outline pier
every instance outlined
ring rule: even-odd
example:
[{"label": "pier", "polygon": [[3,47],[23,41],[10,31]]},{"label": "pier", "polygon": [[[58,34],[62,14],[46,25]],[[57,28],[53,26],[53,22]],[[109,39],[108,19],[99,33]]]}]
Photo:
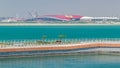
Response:
[{"label": "pier", "polygon": [[0,48],[18,48],[22,47],[20,48],[33,47],[47,47],[50,46],[50,47],[54,46],[52,47],[57,46],[70,46],[81,45],[79,46],[83,45],[86,45],[91,44],[92,46],[96,46],[92,44],[97,44],[99,46],[105,44],[109,44],[109,46],[112,46],[114,44],[118,44],[116,45],[120,44],[120,39],[118,38],[113,38],[115,39],[109,38],[105,38],[103,39],[46,39],[42,40],[44,39],[40,39],[26,40],[1,40],[0,43]]},{"label": "pier", "polygon": [[0,57],[9,56],[17,56],[32,55],[41,55],[56,54],[63,54],[78,53],[85,53],[83,54],[94,53],[100,54],[107,53],[120,53],[120,40],[116,38],[117,39],[111,39],[105,38],[107,39],[96,39],[98,40],[94,39],[62,39],[58,41],[58,39],[46,40],[42,41],[44,40],[16,40],[18,41],[14,40],[8,41],[9,40],[0,41]]}]

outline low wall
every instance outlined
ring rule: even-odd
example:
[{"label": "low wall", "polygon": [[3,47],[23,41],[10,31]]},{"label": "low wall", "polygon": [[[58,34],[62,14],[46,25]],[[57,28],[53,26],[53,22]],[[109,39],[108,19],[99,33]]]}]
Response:
[{"label": "low wall", "polygon": [[0,57],[4,57],[15,56],[28,56],[43,55],[53,55],[60,54],[58,55],[67,54],[111,54],[109,53],[114,54],[119,53],[120,55],[120,44],[116,44],[102,43],[97,43],[93,44],[93,43],[91,44],[85,44],[81,45],[83,44],[71,45],[64,45],[58,46],[60,45],[56,46],[58,45],[52,46],[43,46],[29,47],[21,47],[17,48],[19,47],[9,48],[0,48]]}]

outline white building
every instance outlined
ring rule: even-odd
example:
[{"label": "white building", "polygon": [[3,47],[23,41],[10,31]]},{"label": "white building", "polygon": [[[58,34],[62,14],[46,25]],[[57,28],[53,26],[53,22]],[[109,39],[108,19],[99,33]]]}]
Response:
[{"label": "white building", "polygon": [[108,21],[119,21],[120,19],[120,18],[116,17],[93,17],[85,16],[80,19],[82,21],[92,22],[103,21],[101,22]]}]

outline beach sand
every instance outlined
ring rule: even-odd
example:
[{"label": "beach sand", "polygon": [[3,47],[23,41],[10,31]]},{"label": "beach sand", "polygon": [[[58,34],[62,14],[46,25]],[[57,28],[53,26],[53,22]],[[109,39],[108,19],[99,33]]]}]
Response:
[{"label": "beach sand", "polygon": [[51,23],[52,24],[46,23],[0,23],[0,26],[93,26],[94,25],[99,26],[99,25],[103,26],[106,25],[104,26],[109,25],[107,26],[111,25],[109,26],[116,25],[120,25],[119,23],[117,24],[75,24],[77,23],[73,24],[75,23],[71,24],[72,23],[68,24],[70,23],[65,24],[61,23],[63,24],[59,24]]}]

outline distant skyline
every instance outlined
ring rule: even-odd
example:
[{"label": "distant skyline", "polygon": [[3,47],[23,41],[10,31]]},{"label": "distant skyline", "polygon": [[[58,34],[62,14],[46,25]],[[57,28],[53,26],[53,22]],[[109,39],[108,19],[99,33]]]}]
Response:
[{"label": "distant skyline", "polygon": [[55,14],[62,14],[75,15],[90,16],[115,16],[120,17],[120,0],[0,0],[0,17],[13,17],[11,16],[15,17],[16,15],[21,17],[25,17],[29,16],[28,12],[37,11],[39,15]]}]

